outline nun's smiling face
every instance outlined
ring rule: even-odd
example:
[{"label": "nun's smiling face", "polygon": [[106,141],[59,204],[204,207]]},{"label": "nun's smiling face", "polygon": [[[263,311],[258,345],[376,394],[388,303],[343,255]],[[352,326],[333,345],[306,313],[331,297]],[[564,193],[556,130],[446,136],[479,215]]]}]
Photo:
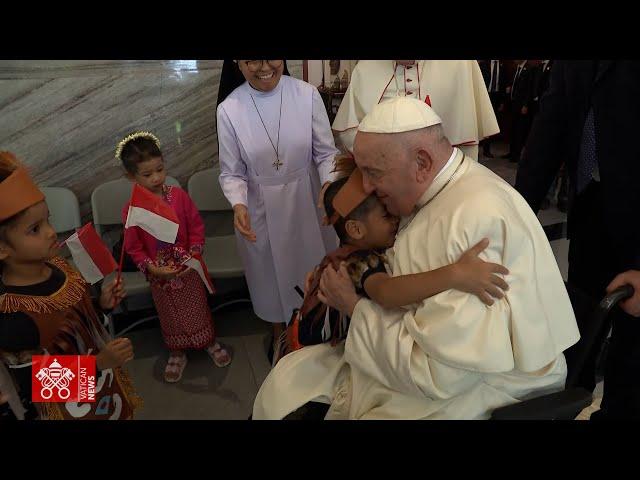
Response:
[{"label": "nun's smiling face", "polygon": [[267,92],[273,90],[278,84],[284,70],[284,60],[238,60],[238,65],[245,79],[249,82],[251,86],[257,90]]}]

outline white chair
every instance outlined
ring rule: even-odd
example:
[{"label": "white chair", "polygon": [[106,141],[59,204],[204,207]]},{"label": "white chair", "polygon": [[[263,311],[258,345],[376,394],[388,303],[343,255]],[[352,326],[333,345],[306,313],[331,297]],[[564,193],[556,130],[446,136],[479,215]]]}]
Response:
[{"label": "white chair", "polygon": [[[238,253],[235,235],[207,236],[205,242],[203,258],[212,277],[217,278],[230,278],[241,277],[245,274],[242,261]],[[197,172],[188,179],[188,193],[200,211],[207,212],[226,212],[233,216],[233,210],[223,193],[219,183],[220,169],[218,167]],[[247,297],[223,303],[216,307],[214,311],[232,304],[251,302]]]},{"label": "white chair", "polygon": [[[92,192],[91,199],[92,210],[95,229],[110,249],[120,238],[122,230],[122,209],[131,197],[133,183],[125,178],[109,181],[100,185]],[[131,298],[144,295],[150,297],[150,286],[142,272],[122,272],[122,277],[127,297],[120,306],[125,313],[131,310]],[[118,337],[142,323],[157,318],[156,314],[137,321],[118,333]],[[167,176],[166,181],[168,185],[181,186],[175,178]],[[113,322],[110,323],[110,332],[115,335]],[[120,227],[109,231],[106,227],[114,226]],[[115,258],[117,263],[120,258]]]},{"label": "white chair", "polygon": [[61,187],[42,187],[41,190],[45,196],[50,215],[50,223],[57,233],[63,233],[73,231],[77,228],[81,227],[81,218],[79,204],[77,197],[71,190]]},{"label": "white chair", "polygon": [[[77,197],[70,189],[61,187],[42,187],[41,190],[44,193],[50,216],[49,220],[57,235],[59,241],[63,241],[82,225],[79,204]],[[67,247],[64,245],[59,254],[72,263],[70,259],[71,255]]]}]

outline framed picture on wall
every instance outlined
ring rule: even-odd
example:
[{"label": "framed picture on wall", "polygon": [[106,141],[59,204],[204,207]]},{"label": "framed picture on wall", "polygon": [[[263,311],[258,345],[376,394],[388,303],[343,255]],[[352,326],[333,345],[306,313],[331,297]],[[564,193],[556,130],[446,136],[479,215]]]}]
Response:
[{"label": "framed picture on wall", "polygon": [[303,64],[303,76],[304,80],[316,86],[325,90],[335,92],[345,92],[350,82],[352,72],[358,60],[305,60]]},{"label": "framed picture on wall", "polygon": [[317,87],[324,101],[330,121],[332,122],[336,114],[342,100],[351,80],[351,74],[358,60],[306,60],[303,64],[303,79],[309,83]]},{"label": "framed picture on wall", "polygon": [[323,60],[324,72],[324,79],[325,81],[324,86],[325,88],[335,92],[345,92],[349,84],[351,77],[351,73],[353,68],[350,60]]}]

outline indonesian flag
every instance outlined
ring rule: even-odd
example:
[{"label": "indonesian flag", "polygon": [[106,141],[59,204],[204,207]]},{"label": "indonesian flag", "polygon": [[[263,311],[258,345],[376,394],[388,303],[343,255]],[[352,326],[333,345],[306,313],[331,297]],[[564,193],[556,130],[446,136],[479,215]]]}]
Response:
[{"label": "indonesian flag", "polygon": [[135,184],[133,190],[131,201],[128,212],[125,228],[137,226],[156,238],[166,243],[175,243],[179,226],[179,221],[173,209],[160,198],[141,186]]},{"label": "indonesian flag", "polygon": [[87,282],[94,284],[102,279],[107,275],[117,269],[117,265],[111,253],[104,244],[95,230],[92,223],[88,223],[68,238],[65,242],[71,252],[75,265]]},{"label": "indonesian flag", "polygon": [[182,263],[187,266],[195,270],[199,274],[209,293],[212,294],[216,291],[215,290],[213,283],[209,275],[206,265],[203,260],[201,256],[191,257]]}]

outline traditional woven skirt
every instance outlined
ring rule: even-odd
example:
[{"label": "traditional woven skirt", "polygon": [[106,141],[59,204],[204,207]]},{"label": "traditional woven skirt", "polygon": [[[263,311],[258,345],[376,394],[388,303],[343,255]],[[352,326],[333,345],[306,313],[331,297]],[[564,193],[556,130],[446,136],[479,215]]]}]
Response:
[{"label": "traditional woven skirt", "polygon": [[190,270],[189,272],[168,282],[151,282],[152,296],[159,316],[164,342],[170,350],[201,349],[211,345],[215,338],[212,315],[207,302],[207,292],[201,279],[196,271]]}]

